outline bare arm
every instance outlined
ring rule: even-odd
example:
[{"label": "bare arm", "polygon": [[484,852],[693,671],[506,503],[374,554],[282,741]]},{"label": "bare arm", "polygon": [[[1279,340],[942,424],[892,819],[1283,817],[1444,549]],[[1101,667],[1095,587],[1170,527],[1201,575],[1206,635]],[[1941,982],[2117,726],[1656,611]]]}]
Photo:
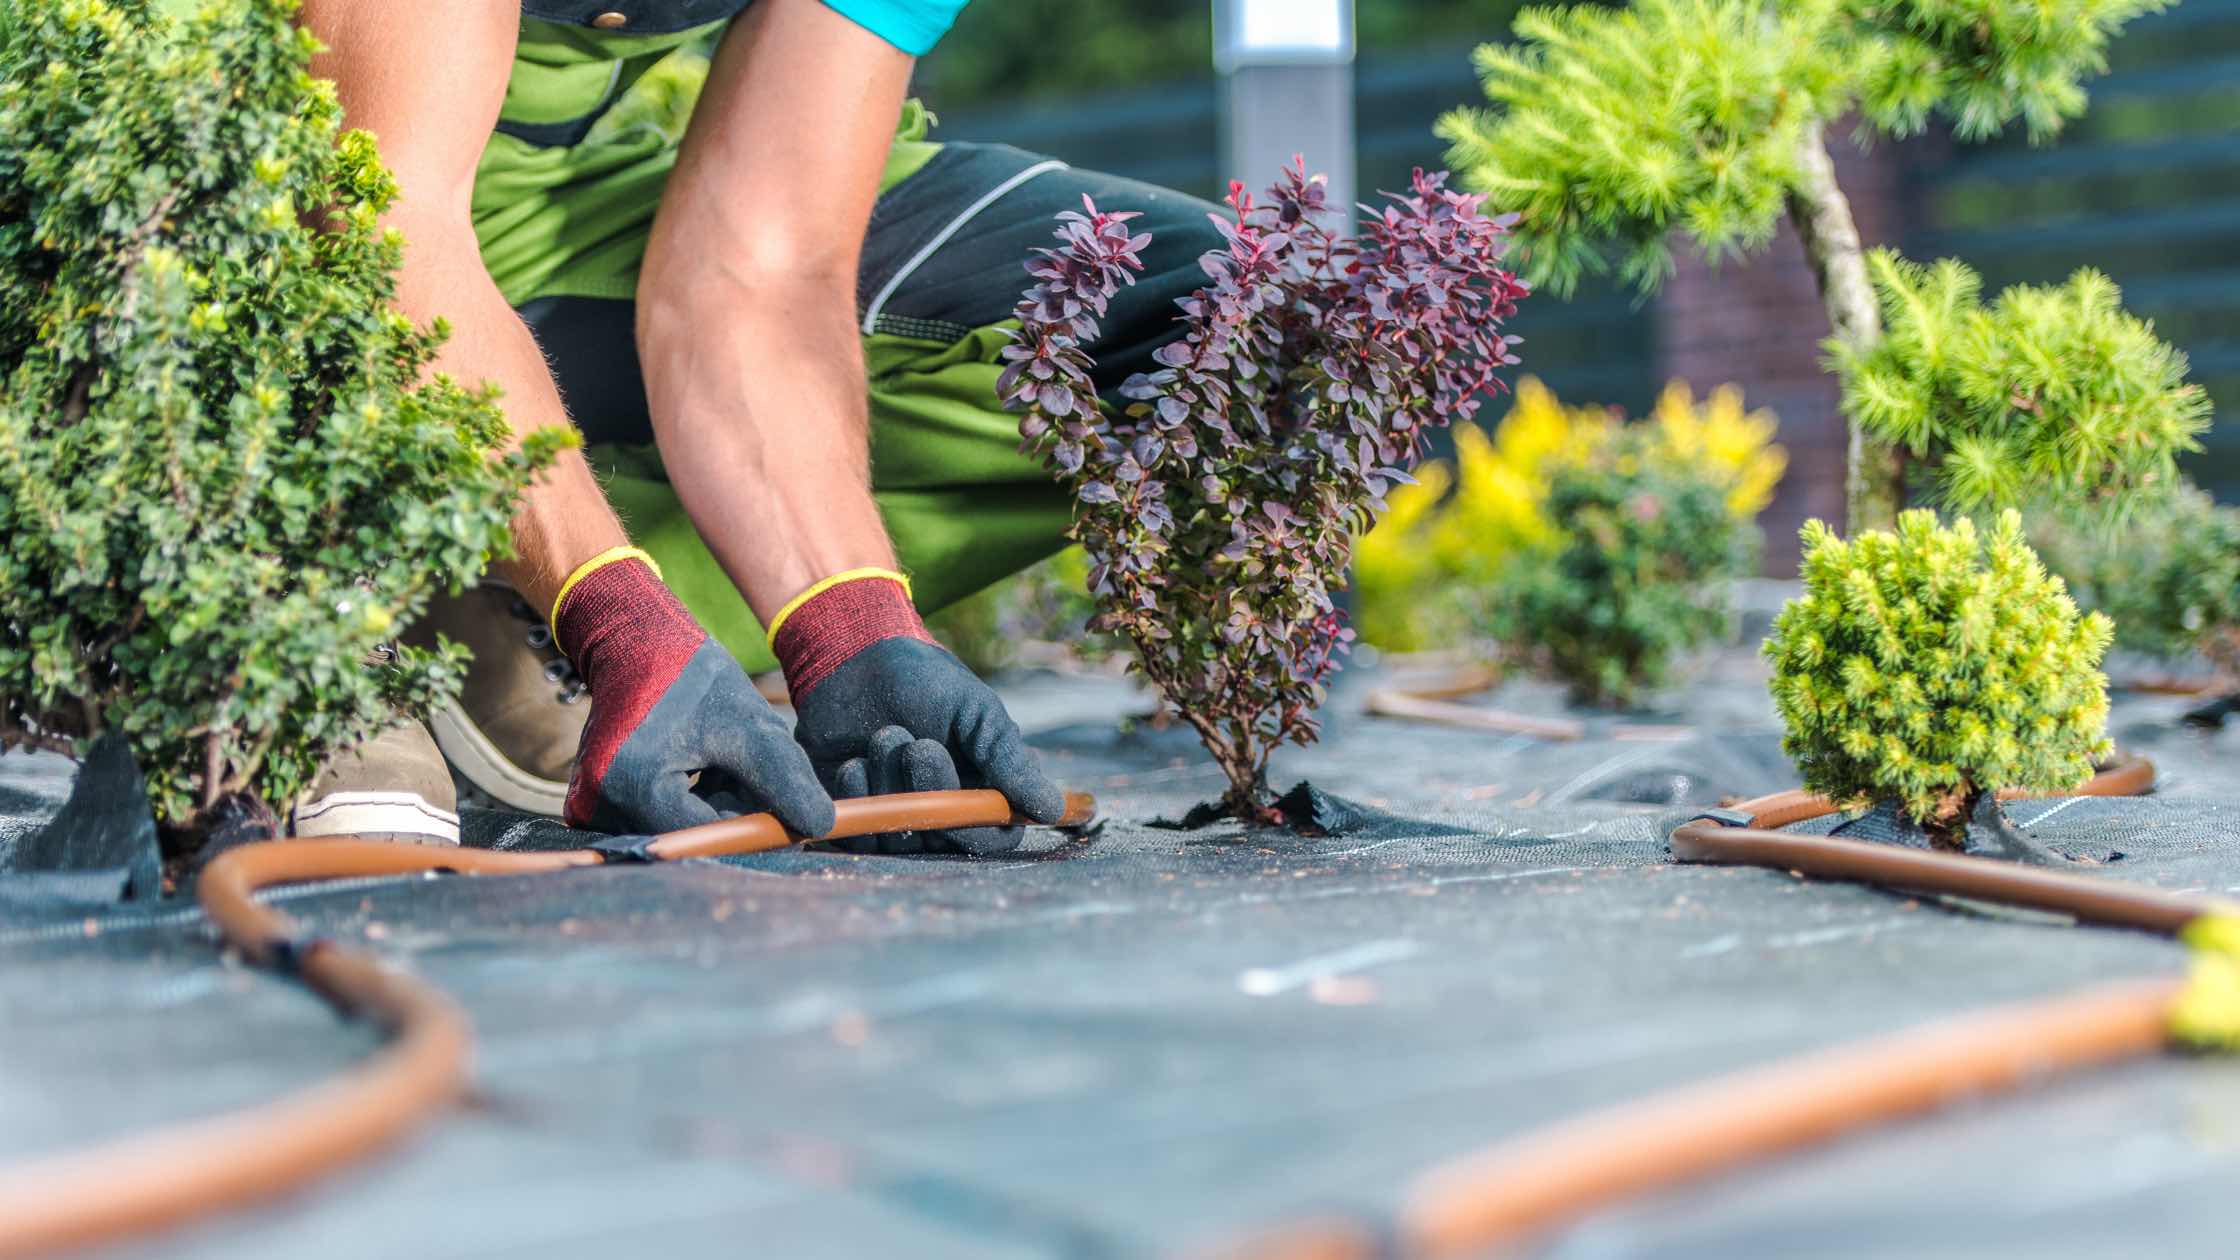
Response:
[{"label": "bare arm", "polygon": [[[406,238],[397,304],[416,323],[446,317],[454,330],[433,367],[465,383],[495,382],[516,435],[569,423],[550,371],[531,334],[503,297],[482,262],[472,227],[470,205],[475,166],[498,118],[518,31],[517,5],[446,0],[305,0],[301,21],[328,46],[313,71],[336,82],[348,126],[370,131],[401,192],[385,219]],[[570,452],[530,490],[513,525],[518,554],[505,570],[534,606],[547,609],[573,566],[625,541],[623,530],[579,452]]]},{"label": "bare arm", "polygon": [[894,554],[869,490],[865,377],[854,307],[858,256],[913,59],[813,0],[760,0],[733,26],[720,48],[659,212],[639,284],[638,337],[655,429],[669,475],[698,530],[750,604],[766,620],[786,601],[823,577],[856,567],[894,565]]}]

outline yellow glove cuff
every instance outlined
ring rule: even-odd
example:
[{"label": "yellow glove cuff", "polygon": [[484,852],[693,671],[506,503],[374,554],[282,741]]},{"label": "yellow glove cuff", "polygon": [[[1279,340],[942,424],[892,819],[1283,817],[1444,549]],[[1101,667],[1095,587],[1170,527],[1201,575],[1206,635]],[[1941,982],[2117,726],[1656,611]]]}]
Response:
[{"label": "yellow glove cuff", "polygon": [[911,596],[911,584],[909,578],[901,572],[879,567],[861,567],[844,571],[818,581],[791,599],[771,618],[767,628],[767,637],[774,641],[780,630],[790,616],[809,601],[828,590],[847,582],[869,579],[889,580],[900,584],[906,597]]},{"label": "yellow glove cuff", "polygon": [[643,561],[654,573],[657,579],[661,576],[658,565],[648,553],[641,548],[624,545],[610,548],[599,553],[575,568],[562,584],[553,601],[548,620],[557,635],[557,624],[561,607],[569,594],[580,582],[598,570],[625,560],[634,559]]}]

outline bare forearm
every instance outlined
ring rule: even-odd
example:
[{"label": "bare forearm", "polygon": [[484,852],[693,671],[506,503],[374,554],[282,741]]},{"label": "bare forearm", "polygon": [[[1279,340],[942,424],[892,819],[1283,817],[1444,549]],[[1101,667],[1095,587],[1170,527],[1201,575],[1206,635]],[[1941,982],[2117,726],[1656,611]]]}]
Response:
[{"label": "bare forearm", "polygon": [[[423,324],[440,315],[451,323],[452,335],[441,349],[432,369],[469,384],[488,382],[498,385],[516,446],[523,434],[570,423],[548,366],[534,338],[491,281],[472,243],[434,224],[418,225],[407,219],[397,224],[407,237],[407,261],[400,274],[398,305],[407,316]],[[516,555],[502,566],[503,572],[540,612],[549,609],[567,575],[586,559],[626,541],[622,529],[580,451],[568,451],[529,489],[512,524]]]},{"label": "bare forearm", "polygon": [[748,602],[765,619],[822,577],[864,566],[892,567],[894,555],[869,490],[865,379],[854,313],[857,259],[912,60],[815,0],[760,0],[741,17],[720,46],[653,229],[638,287],[638,338],[654,426],[668,472],[695,526]]},{"label": "bare forearm", "polygon": [[[453,0],[304,0],[302,21],[327,47],[314,61],[314,72],[333,80],[348,125],[372,133],[399,191],[384,220],[405,238],[397,305],[416,324],[448,319],[453,333],[431,368],[471,387],[486,382],[497,384],[514,436],[568,422],[549,370],[530,333],[501,295],[481,259],[472,224],[471,203],[476,163],[500,111],[516,40],[519,12],[502,5],[459,5]],[[547,608],[571,567],[624,540],[621,528],[580,455],[569,452],[531,488],[513,525],[517,552],[506,573],[540,609]]]},{"label": "bare forearm", "polygon": [[655,430],[669,475],[701,535],[757,613],[767,618],[792,597],[821,578],[859,566],[893,567],[894,554],[870,492],[864,370],[852,310],[852,277],[805,274],[749,284],[702,267],[692,279],[649,258],[648,282],[640,287],[639,340]]}]

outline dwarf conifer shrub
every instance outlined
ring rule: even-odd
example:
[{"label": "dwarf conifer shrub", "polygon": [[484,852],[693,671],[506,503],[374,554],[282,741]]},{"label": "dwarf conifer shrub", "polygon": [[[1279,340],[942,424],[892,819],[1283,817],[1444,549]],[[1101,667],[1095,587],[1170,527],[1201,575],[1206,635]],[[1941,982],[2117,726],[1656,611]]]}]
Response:
[{"label": "dwarf conifer shrub", "polygon": [[1884,338],[1866,351],[1839,344],[1832,347],[1845,410],[1879,439],[1906,452],[1944,505],[1957,512],[2012,505],[2037,497],[2117,508],[2179,484],[2176,456],[2200,448],[2196,436],[2209,425],[2211,406],[2201,386],[2186,382],[2186,356],[2155,337],[2152,326],[2122,310],[2117,287],[2098,271],[2081,270],[2060,286],[2013,285],[1986,306],[1976,273],[1954,259],[1923,268],[1879,249],[1868,260],[1883,315]]},{"label": "dwarf conifer shrub", "polygon": [[1787,728],[1783,746],[1804,772],[1806,786],[1841,803],[1894,802],[1944,847],[1962,848],[1968,819],[1984,794],[2010,788],[2049,793],[2074,789],[2111,749],[2103,731],[2109,703],[2100,663],[2113,633],[2107,617],[2080,613],[2060,578],[2049,575],[2026,542],[2019,514],[2006,510],[1985,535],[1965,517],[1946,528],[1927,510],[1903,513],[1895,532],[1869,531],[1846,542],[1817,520],[1804,526],[1803,595],[1784,608],[1764,649],[1773,666],[1772,696]]},{"label": "dwarf conifer shrub", "polygon": [[[1826,150],[1826,127],[1855,110],[1867,135],[1907,136],[1940,117],[1964,140],[1984,139],[2019,124],[2033,139],[2048,136],[2085,107],[2084,81],[2104,70],[2106,44],[2132,17],[2164,7],[2162,0],[1780,0],[1632,0],[1630,4],[1528,9],[1515,21],[1516,44],[1481,47],[1477,62],[1492,108],[1453,111],[1439,125],[1465,181],[1488,192],[1491,207],[1519,214],[1517,248],[1525,275],[1567,292],[1584,274],[1607,271],[1644,292],[1654,290],[1671,268],[1670,241],[1681,237],[1712,258],[1764,246],[1784,221],[1796,231],[1820,288],[1838,355],[1867,356],[1883,340],[1881,313],[1850,209]],[[1888,527],[1905,503],[1906,467],[1896,447],[1855,412],[1849,507],[1851,528]],[[2106,399],[2080,389],[2041,400],[2043,422],[2057,427],[2088,421]],[[2063,481],[2104,482],[2088,442],[2063,467]],[[2008,344],[1999,357],[2008,363],[2028,354],[2028,345]]]},{"label": "dwarf conifer shrub", "polygon": [[1513,558],[1484,598],[1487,626],[1517,659],[1536,661],[1569,685],[1575,701],[1632,708],[1670,680],[1677,661],[1732,629],[1731,584],[1750,568],[1756,553],[1756,529],[1728,505],[1737,478],[1713,466],[1673,460],[1659,449],[1659,435],[1652,426],[1634,424],[1585,461],[1555,469],[1544,508],[1559,530],[1552,543]]},{"label": "dwarf conifer shrub", "polygon": [[341,134],[334,91],[307,74],[314,41],[294,26],[292,0],[216,3],[174,28],[137,0],[0,1],[0,541],[0,741],[72,751],[103,731],[126,736],[145,770],[158,816],[175,825],[238,793],[284,808],[333,753],[455,690],[462,654],[399,651],[381,667],[368,664],[439,586],[459,586],[503,545],[515,494],[561,440],[548,434],[513,456],[495,455],[508,429],[491,396],[442,379],[417,383],[443,332],[414,327],[391,307],[401,242],[375,222],[395,191],[366,134]]},{"label": "dwarf conifer shrub", "polygon": [[1131,282],[1148,237],[1130,233],[1130,214],[1087,207],[1061,216],[1057,247],[1036,252],[999,393],[1021,416],[1024,449],[1039,452],[1078,499],[1072,536],[1085,547],[1099,613],[1094,626],[1128,640],[1137,667],[1199,735],[1230,780],[1224,803],[1237,816],[1267,821],[1266,761],[1278,745],[1312,741],[1327,679],[1350,636],[1330,596],[1344,582],[1354,534],[1367,526],[1388,487],[1404,480],[1430,428],[1470,417],[1513,355],[1501,328],[1527,290],[1501,264],[1507,225],[1478,211],[1480,198],[1447,190],[1443,175],[1416,174],[1411,191],[1366,211],[1361,235],[1344,239],[1327,224],[1323,182],[1294,166],[1260,203],[1233,184],[1234,219],[1214,216],[1227,244],[1203,257],[1208,284],[1180,303],[1183,334],[1157,353],[1158,370],[1128,380],[1117,408],[1098,398],[1088,374],[1100,319],[1118,286]]}]

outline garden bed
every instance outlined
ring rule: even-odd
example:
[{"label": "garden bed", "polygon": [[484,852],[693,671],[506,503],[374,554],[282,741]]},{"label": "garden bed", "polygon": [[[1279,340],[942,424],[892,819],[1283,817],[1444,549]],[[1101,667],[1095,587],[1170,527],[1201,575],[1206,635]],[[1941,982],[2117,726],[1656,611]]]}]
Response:
[{"label": "garden bed", "polygon": [[[1664,835],[1695,807],[1790,785],[1757,661],[1739,650],[1710,662],[1669,713],[1696,726],[1684,738],[1618,740],[1591,714],[1582,739],[1554,741],[1392,722],[1359,714],[1373,670],[1355,671],[1334,699],[1324,743],[1277,757],[1278,786],[1303,778],[1369,809],[1357,830],[1320,838],[1218,825],[1182,832],[1145,825],[1219,793],[1223,781],[1186,731],[1116,734],[1110,716],[1134,703],[1110,679],[1014,679],[1006,693],[1060,781],[1098,794],[1109,821],[1087,836],[1034,832],[1025,851],[986,861],[857,857],[803,850],[726,862],[511,879],[394,879],[280,893],[305,924],[400,960],[460,999],[476,1025],[478,1101],[419,1141],[271,1210],[219,1220],[128,1254],[272,1256],[732,1254],[743,1238],[776,1255],[1154,1255],[1310,1210],[1386,1208],[1407,1176],[1438,1159],[1588,1108],[1795,1051],[2110,977],[2174,974],[2181,958],[2168,942],[1746,870],[1671,866]],[[2219,1117],[2240,1107],[2240,1068],[2166,1058],[1936,1118],[1594,1219],[1544,1249],[1554,1255],[1955,1254],[2216,1250],[2228,1227],[2211,1186],[2240,1169]],[[168,907],[103,914],[19,912],[0,929],[0,1156],[10,1160],[265,1098],[358,1060],[373,1040],[292,985],[222,962],[196,911]],[[2059,849],[2123,856],[2095,874],[2211,893],[2240,885],[2240,851],[2224,833],[2240,800],[2240,735],[2183,732],[2184,697],[2124,696],[2110,733],[2163,767],[2164,789],[2148,799],[2021,802],[2012,815]],[[68,786],[49,763],[0,759],[12,836]],[[471,837],[516,848],[578,842],[557,829],[473,813]],[[1517,683],[1488,701],[1552,714],[1558,692]]]}]

